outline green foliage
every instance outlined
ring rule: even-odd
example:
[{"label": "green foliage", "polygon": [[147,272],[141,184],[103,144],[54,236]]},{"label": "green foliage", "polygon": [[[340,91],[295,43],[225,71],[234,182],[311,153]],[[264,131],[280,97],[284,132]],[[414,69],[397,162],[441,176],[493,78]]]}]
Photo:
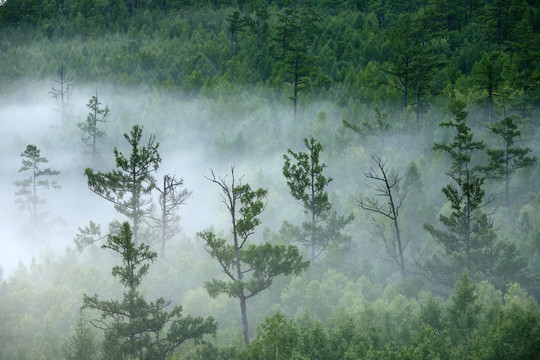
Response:
[{"label": "green foliage", "polygon": [[107,241],[103,248],[111,250],[121,256],[122,265],[113,266],[112,273],[126,289],[122,300],[100,300],[97,294],[91,297],[85,294],[83,298],[84,308],[92,309],[101,313],[101,318],[93,320],[92,324],[101,329],[105,330],[104,353],[107,358],[139,357],[145,359],[163,359],[181,344],[190,339],[200,342],[205,334],[215,334],[217,326],[212,317],[204,318],[181,317],[182,310],[181,306],[175,306],[169,313],[165,309],[171,302],[159,297],[155,302],[148,302],[140,292],[139,287],[144,276],[148,274],[149,264],[155,260],[158,254],[151,252],[148,245],[142,244],[137,247],[133,241],[133,235],[128,223],[123,223],[118,235],[109,235]]},{"label": "green foliage", "polygon": [[312,35],[315,29],[315,25],[317,21],[317,16],[309,9],[297,9],[285,8],[282,13],[278,14],[279,22],[276,29],[275,42],[278,49],[278,66],[286,81],[292,85],[293,89],[293,93],[289,100],[293,100],[294,110],[294,118],[296,121],[297,109],[297,105],[300,93],[316,82],[317,70],[315,66],[316,58],[309,50]]},{"label": "green foliage", "polygon": [[481,309],[480,305],[477,302],[478,296],[476,292],[476,287],[468,275],[467,271],[464,271],[461,277],[455,284],[454,292],[451,296],[450,303],[447,309],[448,323],[450,327],[450,334],[454,342],[463,341],[467,336],[471,335],[472,331],[476,328],[478,315]]},{"label": "green foliage", "polygon": [[504,179],[505,183],[505,199],[507,208],[510,204],[509,189],[509,181],[510,175],[519,169],[529,167],[534,165],[536,161],[536,156],[526,156],[531,152],[531,148],[526,148],[518,147],[515,143],[521,135],[515,117],[506,117],[498,122],[493,123],[490,128],[491,132],[503,140],[503,148],[488,149],[487,153],[489,157],[489,164],[485,168],[487,175],[492,178],[499,179]]},{"label": "green foliage", "polygon": [[265,359],[272,360],[277,358],[292,359],[299,359],[298,355],[295,350],[296,345],[297,346],[299,334],[291,319],[278,312],[274,315],[266,319],[265,323],[261,324],[257,330],[257,338],[251,343],[250,350],[250,357],[254,359]]},{"label": "green foliage", "polygon": [[483,276],[491,276],[493,254],[488,252],[493,246],[496,236],[492,228],[492,223],[482,209],[485,205],[484,200],[484,178],[479,175],[478,167],[473,165],[473,160],[478,157],[478,152],[484,148],[483,142],[473,140],[473,134],[466,123],[467,114],[464,102],[456,101],[450,106],[456,121],[441,122],[440,126],[452,128],[456,131],[453,140],[447,144],[434,143],[434,150],[442,150],[448,154],[453,161],[448,174],[455,184],[447,184],[442,190],[450,205],[450,214],[441,213],[438,220],[446,227],[446,231],[438,229],[431,224],[425,224],[424,228],[437,240],[444,250],[444,258],[451,260],[443,271],[444,264],[437,264],[437,257],[425,263],[425,267],[434,279],[449,276],[444,281],[451,283],[463,269],[483,273]]},{"label": "green foliage", "polygon": [[79,128],[82,133],[82,140],[86,147],[85,151],[91,158],[93,167],[95,168],[97,164],[98,156],[97,142],[106,135],[105,131],[99,129],[98,123],[106,123],[110,111],[108,105],[104,108],[100,108],[101,103],[96,92],[96,95],[91,97],[91,98],[86,106],[91,110],[87,117],[86,121],[78,124]]},{"label": "green foliage", "polygon": [[[293,240],[305,244],[311,248],[311,260],[312,264],[331,244],[345,244],[351,239],[342,233],[343,228],[353,220],[353,214],[338,217],[335,212],[331,211],[332,206],[328,198],[326,187],[333,179],[322,174],[327,165],[319,161],[322,145],[313,138],[305,138],[304,143],[309,153],[300,152],[296,153],[289,149],[288,153],[292,159],[287,154],[283,155],[284,163],[282,171],[286,179],[292,196],[300,202],[306,214],[310,215],[310,221],[303,223],[301,229],[285,222],[282,230],[292,235]],[[318,223],[325,223],[324,227]]]},{"label": "green foliage", "polygon": [[[147,206],[151,201],[145,198],[157,186],[151,173],[157,171],[161,160],[158,150],[160,144],[155,142],[155,137],[151,135],[146,146],[141,146],[142,133],[143,127],[135,125],[129,134],[123,135],[131,147],[131,152],[128,159],[115,146],[114,153],[117,169],[104,173],[87,168],[85,172],[90,190],[112,203],[117,211],[131,219],[133,223],[134,242],[138,245],[138,237],[139,227],[145,216],[149,214],[150,210]],[[127,199],[123,199],[127,195],[131,196]]]},{"label": "green foliage", "polygon": [[33,229],[37,231],[40,224],[40,219],[43,214],[38,212],[38,205],[42,204],[46,201],[39,196],[39,189],[60,188],[59,184],[55,181],[48,178],[48,177],[60,175],[60,171],[49,169],[42,166],[48,162],[47,158],[41,156],[41,150],[35,145],[29,144],[21,154],[22,164],[18,172],[30,172],[29,177],[13,182],[17,189],[15,196],[17,197],[16,202],[22,210],[28,211]]},{"label": "green foliage", "polygon": [[64,341],[62,348],[62,353],[65,360],[92,360],[97,358],[98,345],[94,334],[88,324],[84,312],[81,310],[77,319],[77,324],[73,334]]},{"label": "green foliage", "polygon": [[385,138],[390,134],[391,124],[386,120],[390,114],[385,110],[381,110],[376,106],[373,111],[373,121],[362,121],[359,125],[343,119],[343,125],[348,128],[352,130],[359,135],[364,139],[367,136],[374,136],[380,141],[383,148],[385,144]]},{"label": "green foliage", "polygon": [[224,177],[217,178],[213,172],[210,181],[219,186],[231,219],[232,231],[232,243],[215,235],[212,231],[202,231],[197,234],[204,242],[205,248],[212,257],[218,261],[228,280],[213,280],[204,284],[210,296],[215,297],[222,293],[239,299],[242,317],[245,346],[249,347],[249,338],[246,305],[246,300],[256,295],[271,286],[273,279],[280,275],[299,274],[308,267],[309,262],[303,260],[296,246],[274,245],[267,242],[259,244],[246,244],[260,222],[258,217],[264,209],[264,200],[268,192],[262,188],[252,191],[249,184],[235,183],[234,166],[231,170],[231,185],[227,184]]},{"label": "green foliage", "polygon": [[498,317],[494,323],[490,333],[490,340],[493,351],[493,358],[516,359],[531,359],[538,355],[540,348],[539,342],[540,338],[540,315],[537,311],[533,311],[525,309],[516,305],[512,304],[503,311],[500,312]]},{"label": "green foliage", "polygon": [[[510,117],[519,129],[504,128],[508,135],[520,130],[511,148],[531,149],[523,158],[534,158],[537,150],[540,70],[538,59],[539,8],[533,1],[422,1],[406,2],[366,0],[302,2],[298,1],[73,1],[9,0],[0,4],[0,99],[4,117],[17,126],[23,120],[45,125],[58,117],[47,110],[59,110],[63,120],[38,134],[52,156],[59,145],[68,154],[77,154],[82,146],[74,144],[81,132],[69,122],[76,117],[86,119],[85,110],[71,107],[82,99],[68,96],[74,78],[81,93],[97,84],[106,91],[112,108],[122,115],[105,129],[109,139],[122,139],[122,127],[129,123],[145,124],[145,131],[163,135],[160,149],[190,150],[188,167],[232,158],[251,169],[268,189],[266,211],[242,214],[236,208],[245,237],[252,230],[238,258],[258,265],[235,286],[224,277],[230,292],[244,285],[258,290],[272,267],[260,259],[278,261],[292,239],[308,240],[315,231],[321,242],[330,241],[323,260],[300,277],[275,277],[265,296],[250,298],[249,325],[266,324],[253,346],[260,340],[263,356],[274,358],[280,332],[296,339],[281,350],[290,358],[367,359],[460,359],[535,358],[537,341],[540,264],[539,202],[537,197],[538,167],[533,165],[510,171],[510,206],[490,200],[486,194],[503,192],[503,181],[468,182],[465,167],[476,179],[505,176],[498,170],[485,175],[478,169],[492,158],[494,167],[504,167],[505,137],[481,126],[492,113],[489,128]],[[102,298],[122,299],[122,290],[108,275],[114,259],[90,245],[84,253],[40,254],[30,266],[4,272],[0,285],[0,359],[60,358],[62,341],[70,337],[82,293],[99,293]],[[219,335],[203,348],[188,340],[168,356],[172,359],[241,359],[249,357],[242,344],[242,330],[231,308],[236,299],[210,298],[203,284],[206,279],[220,279],[221,265],[187,234],[177,234],[167,242],[167,259],[158,259],[141,284],[140,293],[165,298],[199,316],[211,314],[220,320]],[[411,164],[400,187],[409,194],[400,216],[410,246],[406,248],[430,271],[419,274],[411,265],[406,282],[387,263],[375,261],[380,249],[368,240],[369,218],[359,213],[354,223],[336,214],[353,212],[354,203],[349,195],[359,191],[358,169],[374,151],[394,164]],[[274,177],[275,155],[309,133],[325,143],[325,179],[334,178],[325,188],[331,208],[324,223],[314,224],[296,217],[295,197],[287,197],[285,183]],[[460,99],[470,105],[465,132],[494,152],[470,150],[449,147],[431,151],[432,142],[450,146],[457,127],[436,127],[448,98]],[[478,297],[470,304],[482,306],[473,316],[468,336],[461,336],[448,313],[454,301],[445,299],[466,267]],[[117,237],[121,224],[113,223],[108,232],[92,221],[76,235],[82,247],[109,233]],[[230,233],[220,232],[213,239],[225,262],[236,258]],[[266,244],[257,241],[259,218],[273,235],[286,220],[279,236],[270,236],[271,246],[251,251],[251,245]],[[471,200],[487,207],[472,211],[470,231],[466,229],[465,191],[480,189]],[[28,143],[24,132],[5,141],[2,154],[13,154]],[[65,238],[48,224],[32,234],[40,240]],[[292,98],[301,105],[295,124],[282,108]],[[77,177],[68,170],[74,159],[63,157],[61,184]],[[20,111],[11,111],[23,99],[24,111],[39,103],[39,111],[19,117]],[[361,142],[345,129],[343,120],[362,129]],[[141,197],[143,220],[150,218],[149,194]],[[141,244],[146,229],[142,222],[131,229]],[[8,224],[17,220],[7,206],[4,218]],[[423,232],[422,223],[433,223],[431,231]],[[201,157],[190,156],[205,143]],[[126,191],[120,201],[128,202],[131,194]],[[468,256],[465,235],[470,234]],[[281,310],[280,320],[270,316]]]}]

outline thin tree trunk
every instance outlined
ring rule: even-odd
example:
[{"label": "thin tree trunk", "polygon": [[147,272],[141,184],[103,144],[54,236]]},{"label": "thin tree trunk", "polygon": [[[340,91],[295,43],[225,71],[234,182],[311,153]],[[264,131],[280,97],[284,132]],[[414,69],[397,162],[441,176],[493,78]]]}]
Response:
[{"label": "thin tree trunk", "polygon": [[161,258],[165,260],[165,247],[166,238],[167,216],[166,206],[167,196],[167,189],[168,191],[167,182],[168,176],[164,176],[163,189],[163,195],[162,216],[162,221],[161,248]]},{"label": "thin tree trunk", "polygon": [[[232,187],[232,195],[230,212],[232,217],[233,235],[234,244],[236,260],[237,276],[237,280],[241,282],[243,278],[243,274],[241,266],[240,253],[240,246],[238,242],[238,238],[236,226],[236,205],[235,207],[236,196],[234,193],[234,181]],[[247,350],[249,350],[249,332],[247,316],[246,298],[243,286],[241,286],[238,291],[239,293],[239,299],[241,311],[244,340]]]},{"label": "thin tree trunk", "polygon": [[510,204],[509,193],[509,160],[510,162],[509,155],[509,144],[507,140],[506,144],[505,165],[505,199],[506,207],[508,208]]},{"label": "thin tree trunk", "polygon": [[241,289],[240,298],[240,304],[242,316],[242,320],[243,330],[244,340],[246,347],[247,350],[249,350],[249,341],[250,341],[249,337],[248,324],[247,315],[246,300],[243,289]]}]

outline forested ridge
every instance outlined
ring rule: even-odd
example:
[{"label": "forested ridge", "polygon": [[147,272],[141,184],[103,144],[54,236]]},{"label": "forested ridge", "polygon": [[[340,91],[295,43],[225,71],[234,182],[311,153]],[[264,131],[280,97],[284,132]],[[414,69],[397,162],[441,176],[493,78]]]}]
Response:
[{"label": "forested ridge", "polygon": [[0,118],[7,136],[0,148],[2,160],[3,249],[32,248],[33,261],[0,268],[0,359],[540,359],[540,243],[539,90],[540,9],[534,1],[503,0],[349,1],[6,0],[0,6]]}]

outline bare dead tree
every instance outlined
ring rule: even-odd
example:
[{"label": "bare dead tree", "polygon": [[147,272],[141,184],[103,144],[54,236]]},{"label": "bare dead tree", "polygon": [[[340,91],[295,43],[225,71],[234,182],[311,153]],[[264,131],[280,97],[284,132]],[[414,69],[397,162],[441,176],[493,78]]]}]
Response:
[{"label": "bare dead tree", "polygon": [[51,88],[50,94],[56,101],[60,111],[62,119],[62,125],[66,125],[68,121],[69,113],[69,101],[74,88],[73,83],[73,79],[67,75],[67,70],[62,61],[62,63],[59,68],[58,73],[58,78],[53,79],[54,84]]},{"label": "bare dead tree", "polygon": [[166,242],[172,238],[176,234],[180,231],[180,217],[178,214],[178,210],[181,205],[185,204],[187,199],[192,196],[192,192],[185,189],[180,189],[183,185],[184,181],[182,178],[177,179],[175,175],[170,176],[168,174],[163,177],[163,184],[161,188],[156,185],[156,189],[160,194],[159,199],[160,213],[160,217],[150,217],[154,222],[154,227],[160,228],[161,234],[161,240],[160,257],[165,260],[165,252]]},{"label": "bare dead tree", "polygon": [[[369,171],[364,173],[367,178],[374,181],[374,184],[369,186],[375,193],[374,197],[360,198],[361,199],[354,198],[362,209],[379,215],[390,220],[393,225],[393,229],[391,238],[389,238],[383,224],[379,223],[374,217],[373,220],[377,229],[377,243],[385,249],[387,256],[399,266],[401,271],[402,279],[406,278],[406,269],[403,252],[406,245],[401,238],[399,223],[399,213],[407,193],[402,193],[398,187],[403,178],[396,172],[392,174],[391,168],[387,165],[387,161],[382,161],[380,157],[376,157],[372,155],[371,157],[375,163],[375,166],[371,166]],[[378,199],[383,197],[383,201]]]}]

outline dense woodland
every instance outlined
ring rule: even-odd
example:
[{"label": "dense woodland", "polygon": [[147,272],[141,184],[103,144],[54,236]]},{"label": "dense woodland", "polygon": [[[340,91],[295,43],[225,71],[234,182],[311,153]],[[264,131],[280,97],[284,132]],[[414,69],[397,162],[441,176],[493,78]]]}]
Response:
[{"label": "dense woodland", "polygon": [[202,1],[158,0],[0,0],[0,120],[6,131],[0,148],[2,200],[2,249],[18,255],[22,245],[34,258],[0,270],[0,359],[540,359],[540,139],[540,8],[534,0]]}]

